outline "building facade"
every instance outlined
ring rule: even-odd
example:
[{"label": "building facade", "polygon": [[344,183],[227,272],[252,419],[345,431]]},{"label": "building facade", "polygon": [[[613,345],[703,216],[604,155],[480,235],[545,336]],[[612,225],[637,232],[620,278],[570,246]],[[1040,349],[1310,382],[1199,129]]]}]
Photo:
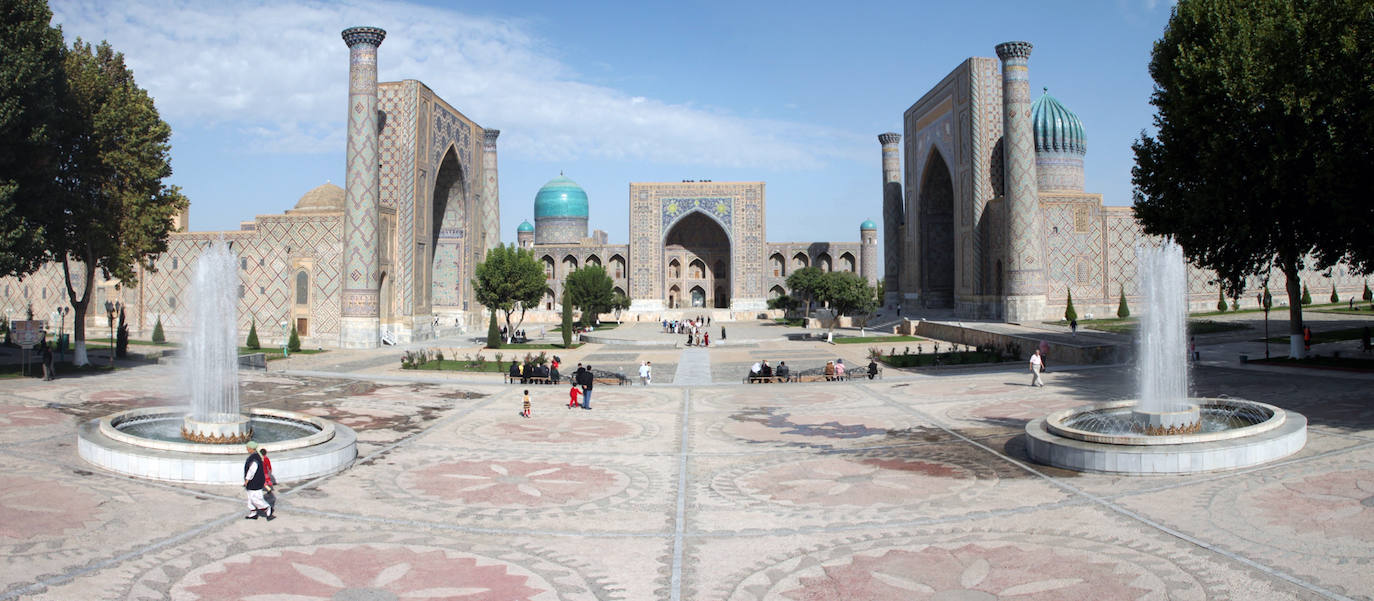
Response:
[{"label": "building facade", "polygon": [[[1032,103],[1030,97],[1029,42],[1009,42],[995,47],[999,59],[976,57],[966,59],[903,113],[904,134],[882,133],[884,254],[887,259],[886,306],[910,313],[920,312],[1016,322],[1061,318],[1070,294],[1079,315],[1114,316],[1120,294],[1136,302],[1136,247],[1158,243],[1143,233],[1128,206],[1104,206],[1102,195],[1085,191],[1083,160],[1087,151],[1087,135],[1081,119],[1046,91]],[[1325,298],[1334,285],[1343,299],[1362,291],[1364,281],[1338,266],[1326,272],[1306,271],[1301,276],[1314,295]],[[1219,291],[1214,273],[1190,267],[1190,306],[1197,311],[1215,307]],[[1270,276],[1271,289],[1282,290],[1284,277],[1277,271]],[[1263,278],[1256,278],[1246,286],[1252,291],[1263,287]],[[1239,301],[1250,308],[1258,302],[1252,295]],[[899,147],[904,155],[904,166],[896,155]]]}]

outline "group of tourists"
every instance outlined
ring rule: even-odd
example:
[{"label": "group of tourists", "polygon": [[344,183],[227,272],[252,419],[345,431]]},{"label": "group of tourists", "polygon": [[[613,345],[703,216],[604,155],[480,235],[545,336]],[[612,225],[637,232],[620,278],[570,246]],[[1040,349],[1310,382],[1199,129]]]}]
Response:
[{"label": "group of tourists", "polygon": [[785,382],[789,380],[791,375],[790,369],[783,360],[779,363],[776,369],[769,365],[767,360],[762,360],[753,364],[750,369],[749,382],[772,382],[781,381]]},{"label": "group of tourists", "polygon": [[249,440],[246,445],[249,454],[244,465],[244,485],[247,495],[247,503],[249,512],[244,519],[257,519],[264,516],[268,522],[276,518],[275,511],[276,498],[272,490],[276,483],[266,449],[262,448],[258,442]]},{"label": "group of tourists", "polygon": [[[689,320],[662,320],[661,325],[665,333],[686,334],[685,346],[697,346],[708,347],[710,343],[710,335],[707,329],[710,325],[712,319],[708,316]],[[721,339],[725,338],[725,328],[721,327]]]},{"label": "group of tourists", "polygon": [[650,361],[644,361],[639,368],[639,377],[642,385],[649,385],[652,380],[652,365]]},{"label": "group of tourists", "polygon": [[553,384],[559,384],[561,377],[558,368],[561,360],[555,355],[549,364],[536,364],[528,360],[523,363],[513,360],[508,375],[512,383],[518,380],[522,384],[527,384],[532,381]]}]

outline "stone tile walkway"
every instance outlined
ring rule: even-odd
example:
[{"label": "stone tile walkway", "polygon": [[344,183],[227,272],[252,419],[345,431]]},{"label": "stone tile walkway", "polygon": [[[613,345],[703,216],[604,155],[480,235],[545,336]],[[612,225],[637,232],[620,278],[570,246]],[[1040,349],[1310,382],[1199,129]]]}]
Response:
[{"label": "stone tile walkway", "polygon": [[689,386],[708,385],[712,382],[711,357],[708,350],[703,348],[687,348],[682,350],[680,359],[672,381],[674,384]]}]

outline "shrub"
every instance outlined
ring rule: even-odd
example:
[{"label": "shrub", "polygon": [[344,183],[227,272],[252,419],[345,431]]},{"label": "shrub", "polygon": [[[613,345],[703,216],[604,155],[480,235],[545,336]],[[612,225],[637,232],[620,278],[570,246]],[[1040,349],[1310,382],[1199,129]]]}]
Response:
[{"label": "shrub", "polygon": [[502,343],[495,310],[490,313],[489,325],[487,335],[487,348],[497,349],[501,348]]},{"label": "shrub", "polygon": [[121,308],[119,315],[118,327],[116,331],[116,338],[115,355],[119,358],[123,358],[127,356],[127,352],[129,336],[128,326],[125,321],[124,312]]},{"label": "shrub", "polygon": [[160,317],[158,315],[152,335],[151,340],[152,342],[161,344],[166,342],[165,333],[164,335],[163,327],[161,323]]},{"label": "shrub", "polygon": [[296,327],[293,325],[291,329],[288,341],[288,345],[287,347],[289,352],[299,352],[301,349],[301,344]]},{"label": "shrub", "polygon": [[261,348],[260,343],[256,329],[255,318],[250,325],[250,329],[245,344],[246,347],[253,350],[257,350]]},{"label": "shrub", "polygon": [[1369,302],[1374,302],[1374,293],[1369,286],[1368,282],[1366,281],[1364,286],[1363,295],[1362,297],[1364,301]]},{"label": "shrub", "polygon": [[1077,314],[1074,308],[1072,299],[1071,290],[1067,290],[1067,302],[1064,314],[1064,320],[1070,322],[1077,321]]},{"label": "shrub", "polygon": [[1223,292],[1219,289],[1219,294],[1217,306],[1217,310],[1220,312],[1225,312],[1227,309],[1227,304]]},{"label": "shrub", "polygon": [[561,331],[564,348],[571,348],[572,342],[573,318],[573,308],[566,290],[564,291],[562,302],[562,316]]},{"label": "shrub", "polygon": [[1312,303],[1312,299],[1310,293],[1306,284],[1304,282],[1303,290],[1300,302],[1302,306],[1307,306]]},{"label": "shrub", "polygon": [[496,352],[494,355],[497,365],[498,370],[503,369],[502,366],[504,354],[500,352]]},{"label": "shrub", "polygon": [[1334,304],[1340,302],[1340,299],[1334,284],[1333,282],[1331,293],[1329,298],[1329,302]]},{"label": "shrub", "polygon": [[1121,286],[1117,314],[1118,318],[1124,319],[1130,316],[1130,312],[1124,292],[1124,286]]}]

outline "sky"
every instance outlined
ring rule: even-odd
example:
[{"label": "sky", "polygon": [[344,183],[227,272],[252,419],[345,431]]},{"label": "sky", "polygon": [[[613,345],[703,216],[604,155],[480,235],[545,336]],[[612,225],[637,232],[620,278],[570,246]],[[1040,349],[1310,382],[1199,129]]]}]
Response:
[{"label": "sky", "polygon": [[881,156],[877,133],[902,131],[902,112],[969,56],[995,57],[994,45],[1011,40],[1031,41],[1030,76],[1034,98],[1043,86],[1083,120],[1087,132],[1086,187],[1110,205],[1130,205],[1131,143],[1151,127],[1149,60],[1152,44],[1162,35],[1172,4],[1160,0],[1024,1],[697,2],[573,2],[305,1],[49,0],[67,40],[110,41],[173,129],[171,181],[189,195],[193,231],[238,229],[238,222],[290,209],[303,193],[327,181],[343,183],[348,52],[339,31],[353,25],[380,26],[389,33],[379,50],[379,80],[419,79],[479,125],[502,130],[498,143],[502,241],[514,242],[517,224],[533,217],[533,197],[543,184],[563,172],[589,193],[591,228],[606,230],[614,244],[628,242],[628,184],[638,182],[696,180],[765,182],[769,241],[858,241],[858,224],[868,217],[881,222]]}]

